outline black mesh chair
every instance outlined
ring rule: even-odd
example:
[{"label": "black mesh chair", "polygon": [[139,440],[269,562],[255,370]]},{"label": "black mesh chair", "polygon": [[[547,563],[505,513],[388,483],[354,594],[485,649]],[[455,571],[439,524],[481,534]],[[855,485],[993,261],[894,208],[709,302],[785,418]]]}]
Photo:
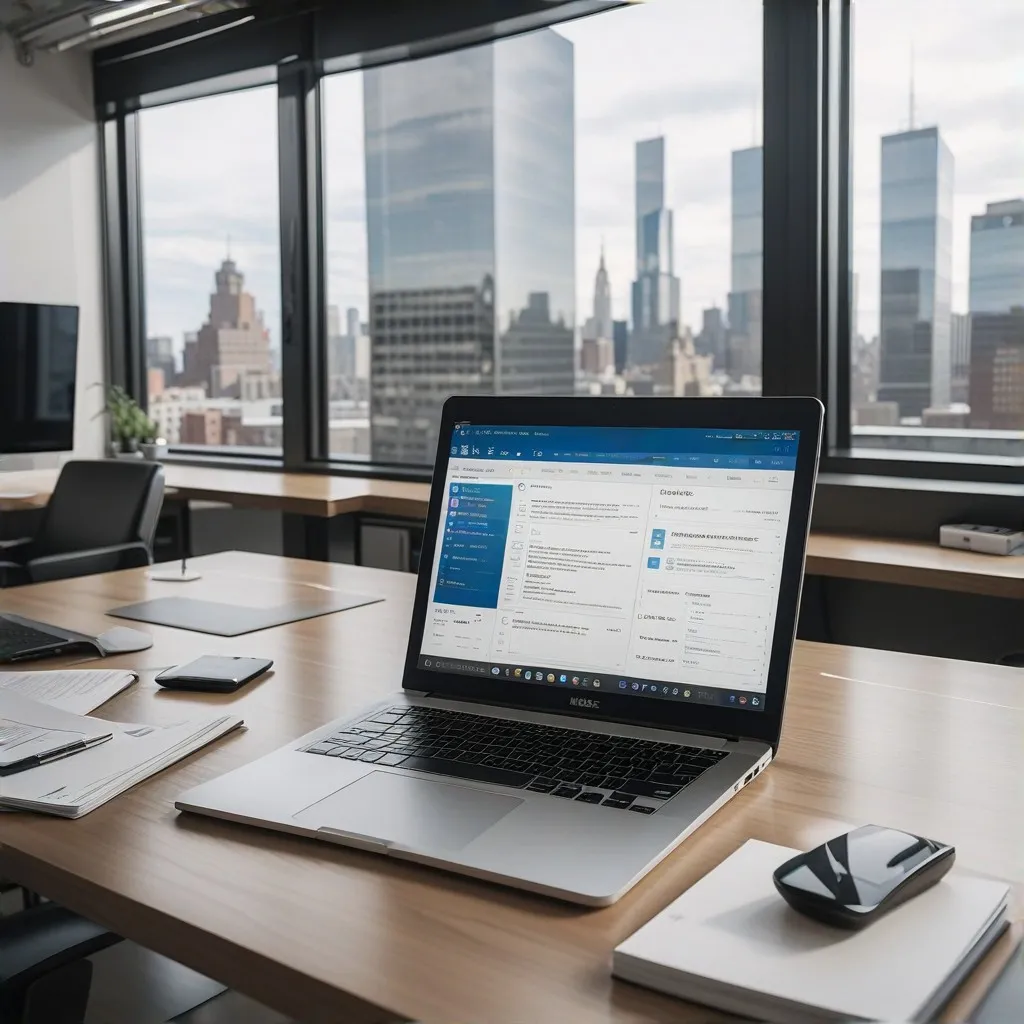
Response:
[{"label": "black mesh chair", "polygon": [[69,461],[63,467],[36,536],[0,546],[0,587],[82,576],[151,564],[153,539],[163,499],[163,469],[158,463],[122,460]]},{"label": "black mesh chair", "polygon": [[43,904],[0,919],[0,1021],[4,1024],[82,1024],[87,1007],[92,975],[92,964],[85,958],[119,941],[120,937],[57,905]]}]

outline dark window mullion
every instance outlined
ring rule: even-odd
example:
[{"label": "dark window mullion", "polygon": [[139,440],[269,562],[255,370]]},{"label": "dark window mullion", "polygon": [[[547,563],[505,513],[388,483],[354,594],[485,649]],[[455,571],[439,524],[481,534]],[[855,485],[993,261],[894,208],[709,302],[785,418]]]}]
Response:
[{"label": "dark window mullion", "polygon": [[764,7],[764,169],[763,266],[763,395],[822,395],[821,309],[822,297],[820,266],[821,24],[817,0],[769,0]]},{"label": "dark window mullion", "polygon": [[325,389],[316,386],[323,342],[320,327],[324,317],[322,306],[322,183],[319,168],[319,109],[318,90],[308,62],[299,61],[281,66],[278,84],[278,134],[279,158],[281,300],[281,358],[283,413],[282,445],[285,468],[298,468],[323,451],[325,430]]},{"label": "dark window mullion", "polygon": [[831,113],[838,121],[834,144],[825,150],[825,170],[835,191],[833,216],[828,226],[834,240],[830,255],[834,262],[829,271],[834,290],[833,332],[826,340],[828,407],[827,440],[831,450],[848,450],[851,438],[851,384],[853,336],[851,252],[852,234],[851,228],[852,130],[851,116],[852,60],[852,5],[850,0],[832,0],[833,15],[839,18],[838,33],[830,36],[839,48],[834,65],[836,75],[828,87],[835,92],[835,103],[831,105]]},{"label": "dark window mullion", "polygon": [[126,333],[127,351],[125,388],[145,410],[148,406],[144,258],[142,214],[142,191],[139,140],[140,126],[138,112],[125,114],[123,121],[123,166],[125,258],[125,291],[127,328]]}]

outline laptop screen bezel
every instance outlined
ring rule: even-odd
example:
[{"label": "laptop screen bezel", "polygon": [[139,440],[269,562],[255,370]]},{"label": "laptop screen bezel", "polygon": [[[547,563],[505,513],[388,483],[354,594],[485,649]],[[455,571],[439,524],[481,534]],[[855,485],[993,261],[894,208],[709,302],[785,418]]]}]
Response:
[{"label": "laptop screen bezel", "polygon": [[[674,730],[765,741],[775,747],[780,735],[794,641],[820,443],[823,405],[815,398],[740,398],[679,400],[648,398],[541,398],[535,397],[451,397],[443,408],[429,507],[420,555],[418,579],[402,688],[450,698]],[[772,648],[763,710],[713,706],[605,692],[585,694],[600,707],[578,708],[569,702],[579,692],[519,681],[458,675],[418,667],[429,599],[433,562],[447,474],[451,434],[457,423],[541,428],[562,426],[698,428],[744,430],[794,430],[800,432]]]}]

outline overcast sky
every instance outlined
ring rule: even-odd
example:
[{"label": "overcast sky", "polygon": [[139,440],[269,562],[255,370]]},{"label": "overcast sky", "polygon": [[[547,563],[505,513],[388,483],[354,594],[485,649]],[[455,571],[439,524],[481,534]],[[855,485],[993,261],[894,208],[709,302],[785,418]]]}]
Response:
[{"label": "overcast sky", "polygon": [[[662,133],[667,139],[667,200],[675,215],[676,270],[682,280],[683,320],[698,329],[702,308],[724,304],[729,287],[730,151],[760,142],[762,16],[760,0],[723,0],[714,6],[695,0],[654,0],[647,4],[593,16],[558,28],[575,46],[577,281],[577,321],[589,315],[601,238],[605,241],[616,318],[628,318],[629,286],[634,274],[633,149],[635,140]],[[1024,66],[1018,47],[1024,25],[1024,0],[857,0],[854,103],[854,264],[859,276],[858,330],[870,337],[877,332],[879,137],[908,127],[911,48],[916,62],[916,126],[938,124],[955,160],[953,308],[966,311],[970,214],[982,212],[987,202],[1024,195]],[[268,87],[143,111],[141,130],[149,334],[170,334],[180,346],[183,332],[197,330],[205,318],[214,272],[231,240],[231,250],[266,316],[276,346],[280,338],[275,89]],[[366,256],[361,78],[354,72],[327,80],[325,98],[330,303],[366,310]]]}]

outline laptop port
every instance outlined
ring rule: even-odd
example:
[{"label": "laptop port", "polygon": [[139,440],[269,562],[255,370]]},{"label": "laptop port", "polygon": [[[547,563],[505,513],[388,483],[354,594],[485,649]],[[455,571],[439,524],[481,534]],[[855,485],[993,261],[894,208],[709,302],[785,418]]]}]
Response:
[{"label": "laptop port", "polygon": [[744,784],[746,784],[750,782],[753,777],[754,773],[753,771],[746,776],[744,780]]}]

